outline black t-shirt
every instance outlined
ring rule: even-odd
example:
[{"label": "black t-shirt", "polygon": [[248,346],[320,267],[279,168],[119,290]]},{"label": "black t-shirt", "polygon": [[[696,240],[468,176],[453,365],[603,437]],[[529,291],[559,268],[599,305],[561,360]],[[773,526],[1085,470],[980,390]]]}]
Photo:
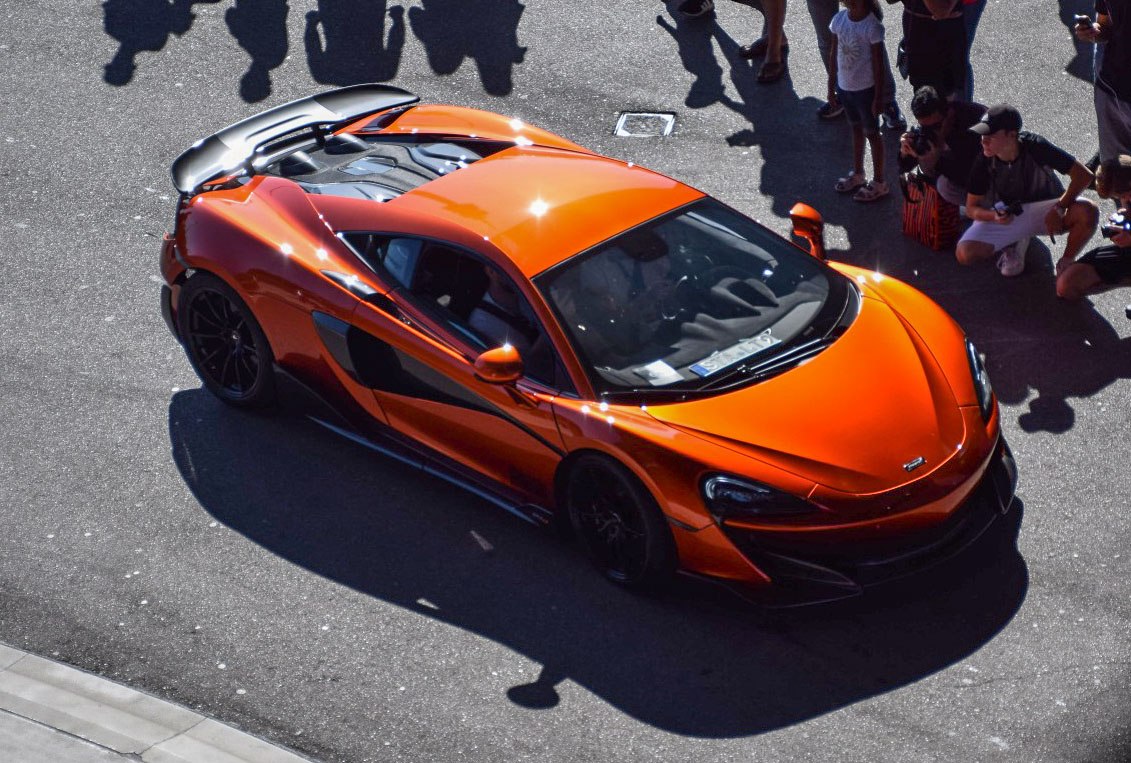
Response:
[{"label": "black t-shirt", "polygon": [[[944,119],[950,121],[950,126],[944,142],[944,148],[932,173],[933,177],[944,176],[956,185],[965,188],[973,165],[977,158],[982,154],[980,137],[968,129],[978,122],[986,111],[986,107],[977,103],[958,101],[952,101],[947,104],[947,114]],[[908,172],[916,166],[918,161],[915,157],[902,155],[898,157],[900,172]],[[937,143],[937,138],[933,138],[931,143]]]},{"label": "black t-shirt", "polygon": [[1102,63],[1097,75],[1097,86],[1121,100],[1131,102],[1131,0],[1096,0],[1095,5],[1096,13],[1108,16],[1110,21],[1110,37],[1107,42],[1102,44]]},{"label": "black t-shirt", "polygon": [[937,174],[945,177],[960,186],[965,186],[973,166],[977,159],[982,153],[980,136],[970,131],[970,127],[979,122],[986,109],[981,104],[955,101],[949,104],[948,109],[953,121],[946,139],[946,150],[941,154],[936,170]]},{"label": "black t-shirt", "polygon": [[967,185],[968,193],[978,196],[986,196],[989,202],[1002,201],[1006,203],[1025,203],[1057,198],[1065,189],[1052,170],[1068,175],[1076,161],[1073,156],[1036,134],[1021,131],[1018,136],[1020,148],[1017,158],[1011,162],[982,155],[975,161]]}]

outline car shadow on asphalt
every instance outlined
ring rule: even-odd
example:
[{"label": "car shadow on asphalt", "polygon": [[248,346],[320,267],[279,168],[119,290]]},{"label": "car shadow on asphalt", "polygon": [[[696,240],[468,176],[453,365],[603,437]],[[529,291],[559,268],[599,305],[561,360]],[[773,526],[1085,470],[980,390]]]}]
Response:
[{"label": "car shadow on asphalt", "polygon": [[174,461],[202,508],[217,520],[282,559],[374,598],[501,643],[542,666],[499,699],[547,712],[562,702],[558,687],[567,678],[637,720],[674,733],[711,738],[755,735],[788,726],[920,680],[970,656],[1008,624],[1025,598],[1029,574],[1015,544],[1023,510],[1019,504],[974,545],[941,565],[847,601],[793,610],[763,611],[698,580],[683,579],[665,596],[637,596],[606,583],[574,547],[549,531],[533,527],[464,492],[337,437],[296,416],[250,414],[228,408],[200,389],[175,393],[169,408],[169,433]]}]

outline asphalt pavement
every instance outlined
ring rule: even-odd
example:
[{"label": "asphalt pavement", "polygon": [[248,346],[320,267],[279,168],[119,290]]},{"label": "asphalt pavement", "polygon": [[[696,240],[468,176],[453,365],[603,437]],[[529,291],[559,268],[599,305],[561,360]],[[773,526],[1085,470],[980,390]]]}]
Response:
[{"label": "asphalt pavement", "polygon": [[[1131,759],[1128,433],[1131,428],[1131,290],[1111,292],[1072,306],[1055,299],[1052,263],[1064,241],[1035,241],[1024,276],[1006,281],[992,266],[965,268],[900,236],[897,199],[861,206],[831,189],[850,161],[847,127],[814,118],[826,86],[803,2],[788,6],[789,77],[768,87],[755,83],[756,67],[735,55],[760,27],[750,7],[720,0],[716,17],[688,23],[655,1],[582,4],[556,0],[316,0],[268,1],[23,0],[0,9],[0,611],[0,643],[124,686],[309,757],[324,761],[449,760],[624,761],[646,760],[1121,761]],[[1007,523],[960,559],[852,602],[788,613],[764,614],[686,580],[664,597],[636,597],[606,585],[573,548],[448,485],[406,470],[298,418],[233,412],[204,392],[158,313],[157,245],[173,219],[169,162],[192,142],[257,111],[328,87],[383,80],[435,101],[496,110],[695,185],[786,234],[791,204],[807,200],[827,219],[830,256],[906,280],[945,306],[985,353],[1020,472],[1019,505]],[[990,0],[974,45],[977,99],[1017,103],[1029,127],[1083,159],[1096,149],[1087,52],[1073,43],[1067,26],[1089,1]],[[672,112],[675,130],[665,138],[617,138],[612,129],[623,111]],[[42,727],[0,713],[0,753],[11,739],[31,744]],[[887,9],[887,45],[893,54],[899,17]]]}]

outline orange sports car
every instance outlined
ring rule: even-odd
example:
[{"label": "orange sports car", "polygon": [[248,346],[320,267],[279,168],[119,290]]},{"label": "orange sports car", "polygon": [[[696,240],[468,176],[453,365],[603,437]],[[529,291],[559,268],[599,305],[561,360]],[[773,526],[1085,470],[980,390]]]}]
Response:
[{"label": "orange sports car", "polygon": [[179,198],[174,232],[162,244],[162,312],[206,388],[231,405],[257,407],[296,402],[326,428],[471,490],[528,521],[567,528],[609,580],[631,588],[655,587],[682,570],[790,602],[841,598],[951,555],[977,537],[1012,505],[1016,474],[984,363],[959,326],[931,300],[898,280],[825,259],[819,214],[799,203],[791,216],[808,252],[707,195],[661,174],[595,153],[516,119],[462,107],[425,105],[409,92],[382,85],[359,85],[293,101],[228,127],[188,148],[171,167]]}]

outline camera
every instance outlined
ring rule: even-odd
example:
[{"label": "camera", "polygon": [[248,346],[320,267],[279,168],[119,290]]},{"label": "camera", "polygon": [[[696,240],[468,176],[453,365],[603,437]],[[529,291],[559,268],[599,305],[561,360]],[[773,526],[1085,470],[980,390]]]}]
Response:
[{"label": "camera", "polygon": [[1082,14],[1076,14],[1074,17],[1074,24],[1075,28],[1086,28],[1091,27],[1093,23],[1090,16]]},{"label": "camera", "polygon": [[917,155],[922,155],[931,151],[934,146],[936,136],[934,130],[929,129],[918,126],[914,126],[909,129],[908,133],[909,139],[909,143],[913,152]]},{"label": "camera", "polygon": [[1107,224],[1101,227],[1101,235],[1105,238],[1111,238],[1123,232],[1131,232],[1131,222],[1128,218],[1125,210],[1119,210],[1111,215]]},{"label": "camera", "polygon": [[1018,216],[1023,212],[1022,204],[1016,202],[1008,204],[999,200],[994,204],[993,208],[997,215],[1003,217],[1007,215]]}]

